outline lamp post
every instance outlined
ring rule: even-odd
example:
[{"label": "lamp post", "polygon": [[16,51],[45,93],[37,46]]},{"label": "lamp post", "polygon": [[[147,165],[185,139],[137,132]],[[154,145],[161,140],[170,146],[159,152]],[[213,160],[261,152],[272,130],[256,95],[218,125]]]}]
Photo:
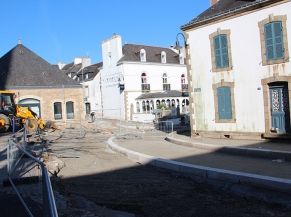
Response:
[{"label": "lamp post", "polygon": [[[190,112],[190,121],[191,135],[193,131],[195,134],[197,130],[196,127],[195,120],[194,122],[195,110],[194,100],[193,87],[192,82],[193,82],[192,78],[193,74],[192,76],[193,71],[191,69],[191,64],[189,51],[186,50],[189,49],[189,44],[188,46],[186,38],[184,34],[180,32],[176,36],[176,41],[174,49],[179,50],[179,54],[181,54],[181,50],[183,50],[183,54],[186,59],[187,72],[188,82],[189,82],[188,87],[189,96],[190,106],[189,106],[191,111]],[[183,46],[181,46],[179,39],[181,39],[181,37],[184,41]],[[184,102],[184,106],[186,106],[186,102]],[[183,101],[182,103],[182,109],[183,107]]]},{"label": "lamp post", "polygon": [[[187,44],[186,39],[183,33],[178,33],[176,36],[176,41],[174,49],[179,50],[179,53],[182,48],[187,48]],[[181,46],[179,39],[179,35],[180,36],[183,38],[184,42],[184,46]]]}]

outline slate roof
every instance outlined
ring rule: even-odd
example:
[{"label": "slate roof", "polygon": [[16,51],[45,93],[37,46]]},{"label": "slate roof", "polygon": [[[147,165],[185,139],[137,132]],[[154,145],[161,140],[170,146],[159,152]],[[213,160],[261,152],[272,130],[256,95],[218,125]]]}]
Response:
[{"label": "slate roof", "polygon": [[[83,71],[83,75],[88,74],[89,74],[89,75],[88,79],[84,78],[84,81],[88,81],[93,80],[98,73],[99,73],[100,69],[103,65],[103,62],[99,62],[101,63],[97,63],[84,68]],[[80,73],[79,74],[80,76]],[[82,75],[81,76],[82,78]]]},{"label": "slate roof", "polygon": [[175,90],[171,90],[171,91],[160,92],[152,93],[145,93],[136,98],[136,100],[143,99],[161,98],[176,97],[184,97],[185,95],[180,91]]},{"label": "slate roof", "polygon": [[131,44],[125,44],[123,47],[123,57],[117,62],[120,63],[124,61],[135,62],[141,62],[140,59],[140,50],[143,49],[146,51],[146,62],[157,63],[161,63],[161,53],[163,50],[166,54],[166,57],[167,63],[174,64],[179,64],[179,55],[175,52],[169,48],[156,47],[152,46],[141,45]]},{"label": "slate roof", "polygon": [[65,65],[62,70],[67,76],[68,76],[70,73],[72,77],[73,77],[78,74],[81,69],[82,69],[82,65],[81,63],[79,64],[70,63],[70,64]]},{"label": "slate roof", "polygon": [[[78,64],[71,63],[64,66],[62,70],[68,77],[70,73],[71,75],[71,79],[77,76],[74,80],[76,80],[77,77],[79,77],[79,81],[77,82],[81,82],[93,80],[98,73],[99,73],[100,69],[103,65],[103,62],[101,62],[85,67],[82,70],[82,63]],[[90,77],[86,78],[86,74],[90,75],[88,76]]]},{"label": "slate roof", "polygon": [[210,7],[199,15],[186,24],[181,27],[182,30],[186,30],[189,29],[219,20],[231,16],[248,11],[254,10],[283,0],[219,0],[217,3]]},{"label": "slate roof", "polygon": [[0,72],[1,76],[0,83],[0,89],[7,89],[27,87],[31,88],[34,87],[40,88],[38,87],[70,87],[74,86],[79,87],[80,85],[76,82],[69,78],[56,67],[52,65],[27,48],[23,44],[19,44],[16,46],[0,58]]}]

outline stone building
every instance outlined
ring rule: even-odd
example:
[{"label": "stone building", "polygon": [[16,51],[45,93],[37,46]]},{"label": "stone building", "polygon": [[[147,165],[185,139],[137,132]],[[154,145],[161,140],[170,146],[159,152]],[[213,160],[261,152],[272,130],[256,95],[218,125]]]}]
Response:
[{"label": "stone building", "polygon": [[247,1],[239,0],[216,0],[211,7],[186,24],[181,27],[186,37],[187,45],[187,58],[189,78],[191,125],[192,135],[198,135],[224,137],[276,137],[290,134],[291,68],[289,53],[291,32],[291,0],[251,0]]},{"label": "stone building", "polygon": [[82,103],[83,99],[83,95],[82,86],[77,82],[69,78],[59,70],[57,66],[52,65],[27,48],[23,44],[18,44],[3,56],[0,59],[0,72],[1,76],[0,83],[0,89],[5,90],[10,90],[16,92],[16,102],[21,105],[29,107],[39,116],[46,120],[52,120],[60,123],[67,122],[79,122],[85,117],[84,108]]}]

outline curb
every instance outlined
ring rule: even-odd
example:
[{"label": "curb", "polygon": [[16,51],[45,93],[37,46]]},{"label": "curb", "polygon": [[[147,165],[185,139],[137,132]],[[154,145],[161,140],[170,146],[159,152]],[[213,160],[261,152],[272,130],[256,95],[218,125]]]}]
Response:
[{"label": "curb", "polygon": [[[165,159],[152,156],[133,151],[120,146],[112,141],[116,138],[114,137],[110,137],[107,142],[109,148],[124,155],[129,159],[143,165],[150,165],[169,170],[180,173],[198,182],[202,182],[222,187],[228,190],[241,193],[242,189],[247,189],[248,192],[247,195],[252,196],[259,197],[260,199],[273,200],[272,202],[287,204],[287,206],[291,206],[291,194],[288,192],[291,192],[291,180],[287,179],[273,177],[227,170],[196,165]],[[262,194],[261,190],[266,191],[270,191],[271,195],[275,193],[279,193],[282,201],[277,197],[269,198]]]},{"label": "curb", "polygon": [[291,152],[267,149],[253,148],[234,147],[226,146],[219,146],[205,143],[197,142],[189,142],[182,140],[174,138],[166,137],[165,140],[172,143],[179,145],[190,147],[193,147],[206,150],[217,152],[227,153],[237,155],[247,156],[252,157],[256,157],[269,159],[273,160],[274,159],[283,159],[287,161],[291,161]]}]

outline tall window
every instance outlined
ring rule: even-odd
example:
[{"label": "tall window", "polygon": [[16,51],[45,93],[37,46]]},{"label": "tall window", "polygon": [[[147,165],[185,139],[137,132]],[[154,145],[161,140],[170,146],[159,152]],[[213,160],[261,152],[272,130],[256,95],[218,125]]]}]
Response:
[{"label": "tall window", "polygon": [[146,51],[143,49],[141,49],[140,52],[140,61],[142,62],[146,62]]},{"label": "tall window", "polygon": [[62,119],[62,103],[60,102],[55,102],[54,105],[54,119],[57,120]]},{"label": "tall window", "polygon": [[181,76],[181,84],[185,84],[186,82],[185,75],[183,73]]},{"label": "tall window", "polygon": [[282,22],[280,21],[275,21],[277,22],[273,22],[265,24],[264,28],[265,36],[265,40],[266,52],[267,60],[273,60],[280,59],[284,58],[284,48],[283,39]]},{"label": "tall window", "polygon": [[209,36],[211,44],[211,51],[212,67],[212,71],[215,72],[231,70],[232,68],[231,46],[230,39],[230,30],[222,30],[218,29],[217,31],[213,33]]},{"label": "tall window", "polygon": [[147,84],[147,78],[146,73],[142,73],[141,78],[141,83],[143,84]]},{"label": "tall window", "polygon": [[167,74],[165,72],[163,75],[163,90],[167,91],[171,89],[170,84],[168,84]]},{"label": "tall window", "polygon": [[166,63],[166,53],[167,52],[163,51],[161,53],[161,63]]},{"label": "tall window", "polygon": [[215,57],[215,59],[216,68],[227,68],[229,65],[228,49],[228,45],[227,36],[226,34],[222,34],[215,37],[214,38]]},{"label": "tall window", "polygon": [[168,83],[167,80],[167,74],[165,72],[163,75],[163,84],[167,84]]},{"label": "tall window", "polygon": [[66,109],[67,119],[74,119],[74,103],[71,101],[67,102],[66,103]]},{"label": "tall window", "polygon": [[140,103],[138,102],[136,102],[136,109],[137,113],[140,113]]},{"label": "tall window", "polygon": [[219,87],[218,89],[217,87],[217,91],[218,109],[218,116],[220,120],[225,120],[232,119],[232,109],[231,92],[230,87]]},{"label": "tall window", "polygon": [[278,64],[280,63],[289,62],[289,58],[287,30],[287,24],[286,26],[287,17],[286,15],[280,16],[273,16],[272,13],[269,17],[259,22],[261,44],[262,65]]},{"label": "tall window", "polygon": [[235,83],[233,82],[228,82],[222,81],[220,82],[212,85],[212,86],[214,93],[215,116],[215,122],[218,123],[235,123],[236,121],[235,116],[236,118],[235,109],[235,104],[234,89]]}]

